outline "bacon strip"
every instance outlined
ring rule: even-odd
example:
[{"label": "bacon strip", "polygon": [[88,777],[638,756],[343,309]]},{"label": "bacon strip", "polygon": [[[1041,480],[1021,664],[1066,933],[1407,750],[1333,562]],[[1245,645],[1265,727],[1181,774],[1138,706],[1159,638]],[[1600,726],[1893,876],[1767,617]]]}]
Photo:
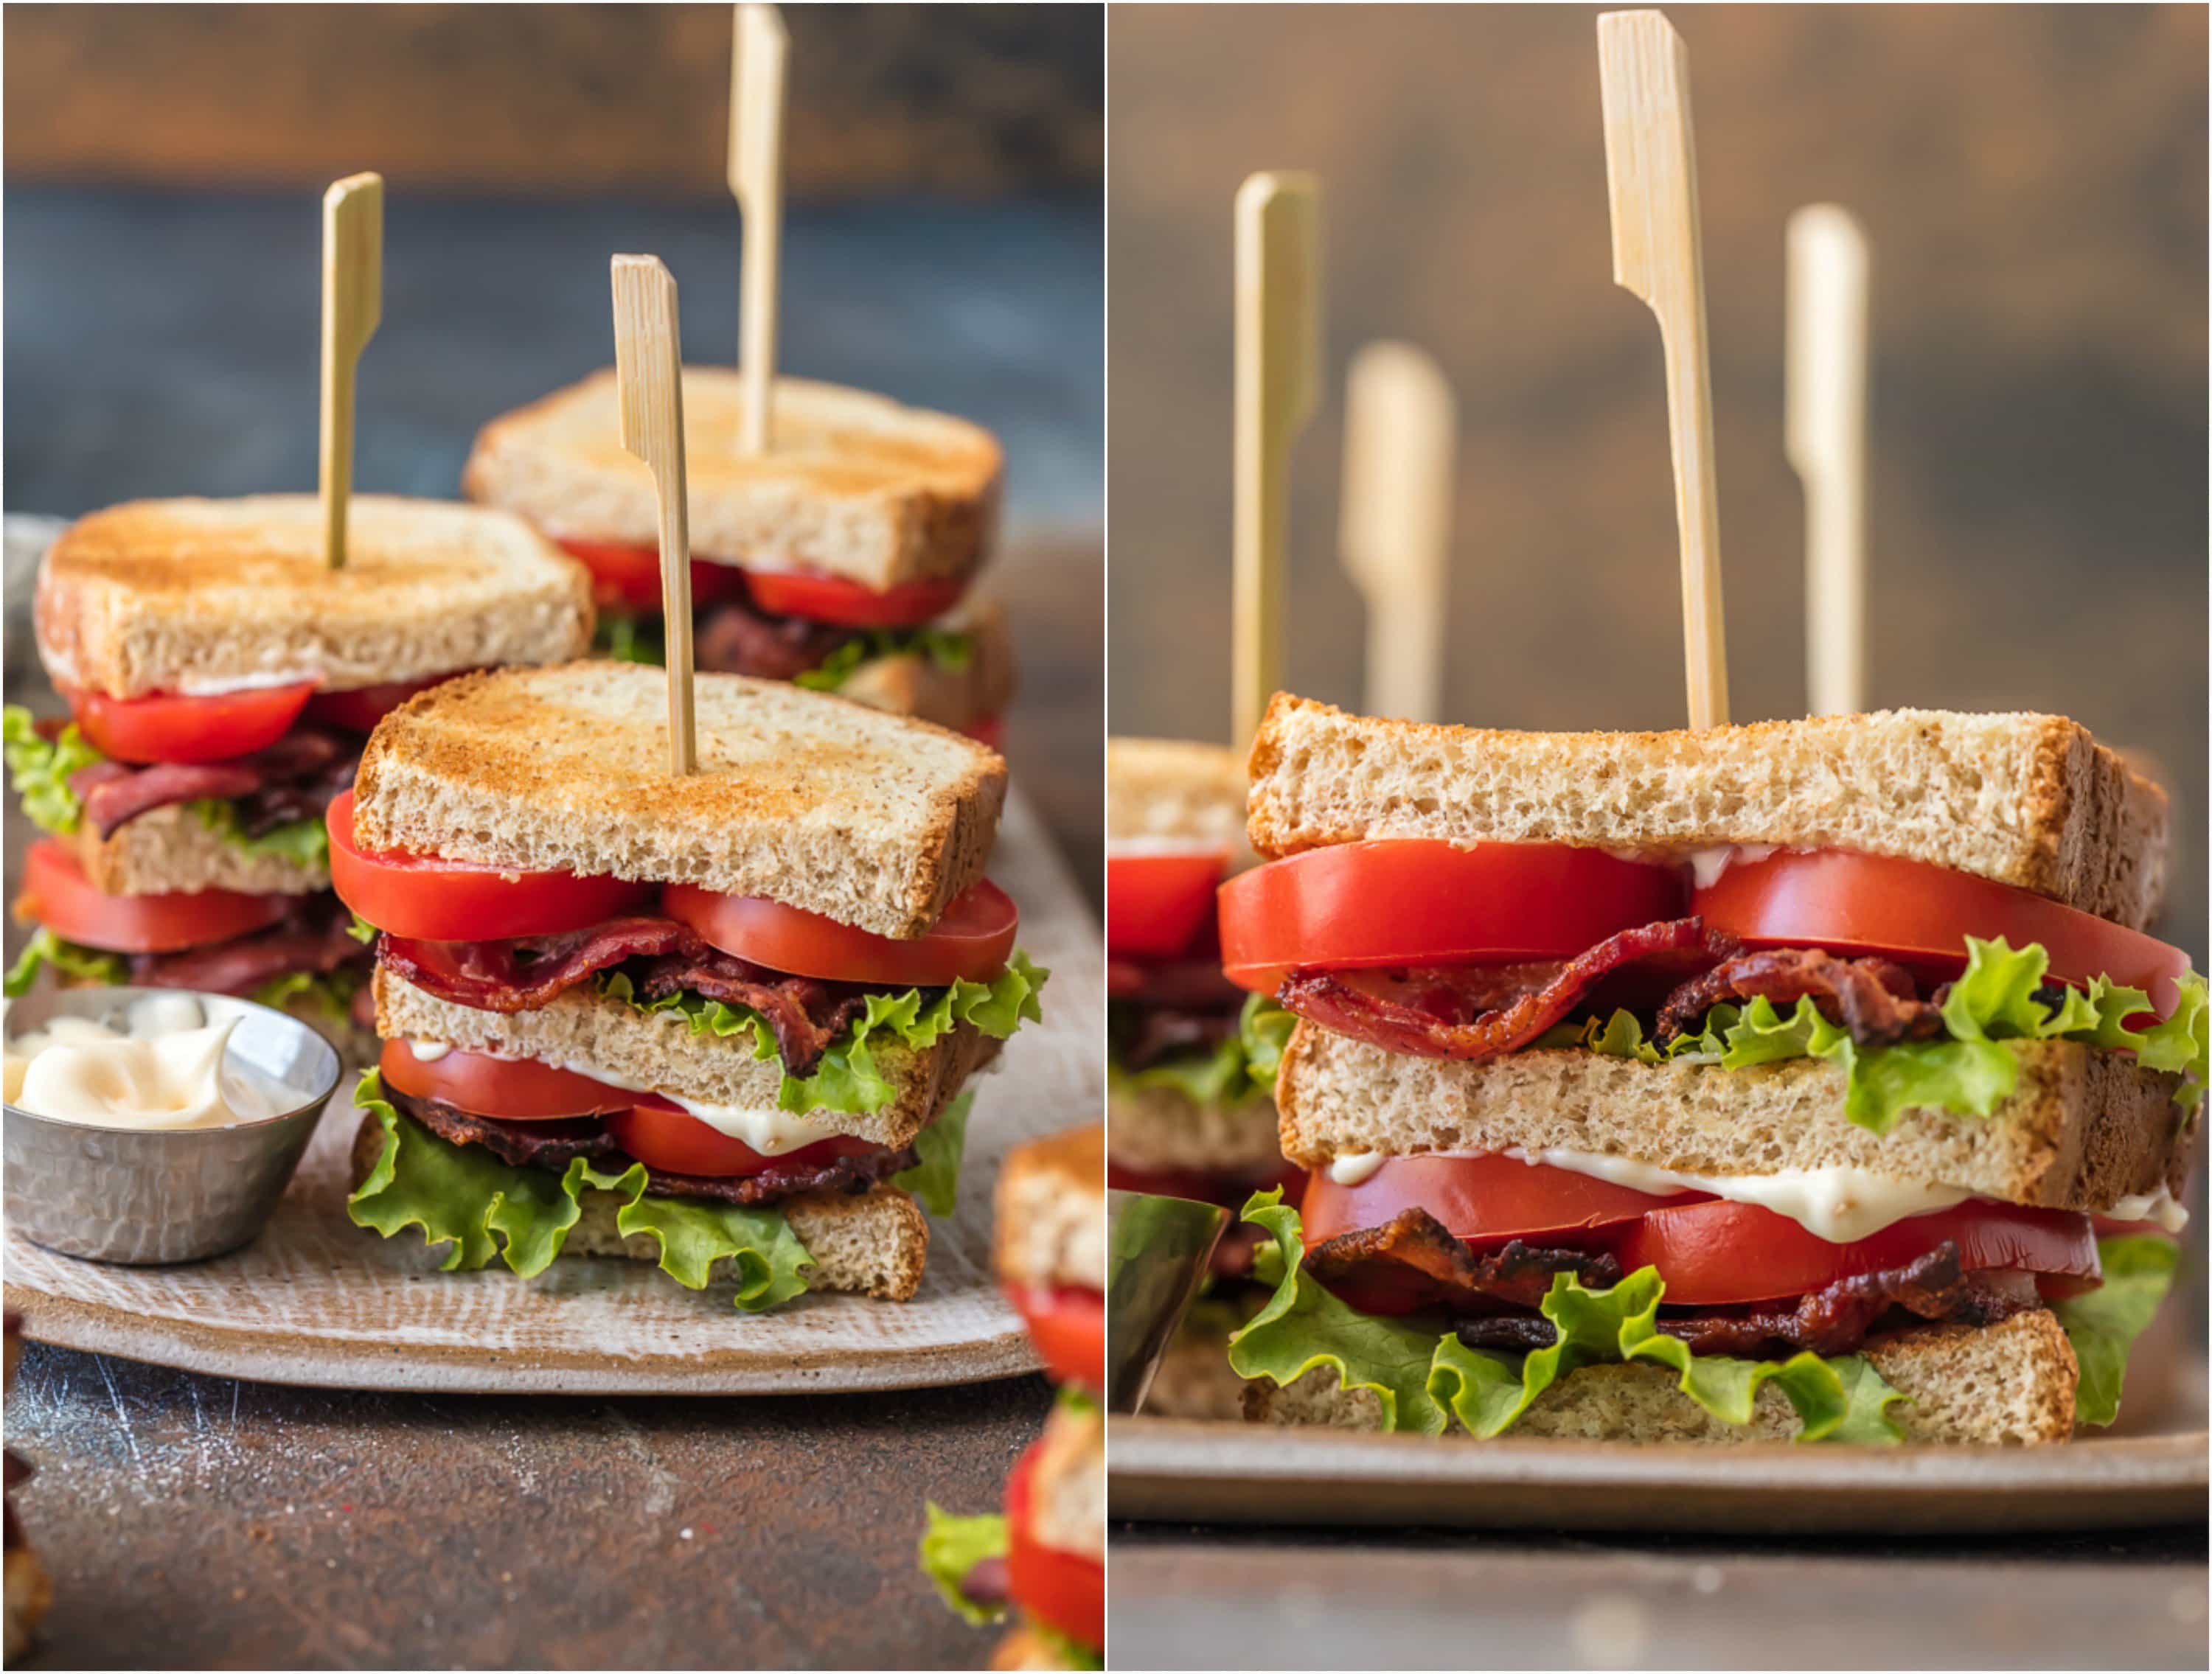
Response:
[{"label": "bacon strip", "polygon": [[292,820],[319,816],[331,799],[351,783],[361,752],[358,740],[324,729],[303,725],[294,729],[259,752],[218,761],[191,764],[163,763],[139,766],[112,761],[96,762],[71,775],[70,788],[83,802],[85,817],[103,840],[131,820],[163,807],[201,800],[240,801],[243,828],[254,836]]},{"label": "bacon strip", "polygon": [[597,973],[631,959],[678,954],[694,961],[706,954],[706,945],[693,931],[672,918],[637,914],[607,920],[585,930],[551,936],[467,943],[435,942],[382,934],[377,940],[377,957],[385,967],[417,988],[449,1003],[506,1014],[539,1009]]},{"label": "bacon strip", "polygon": [[711,948],[697,957],[672,956],[655,961],[639,986],[647,998],[659,998],[688,989],[729,1004],[750,1007],[766,1019],[777,1041],[780,1057],[789,1074],[809,1075],[840,1033],[866,1012],[866,995],[847,985],[832,985],[818,980],[781,973]]},{"label": "bacon strip", "polygon": [[304,897],[288,919],[274,926],[220,943],[167,954],[143,954],[131,956],[131,980],[137,985],[247,996],[271,980],[299,972],[329,973],[355,960],[367,960],[367,951],[348,932],[349,919],[327,897]]},{"label": "bacon strip", "polygon": [[1498,1250],[1477,1254],[1426,1210],[1414,1206],[1403,1210],[1381,1227],[1340,1234],[1318,1244],[1305,1255],[1304,1270],[1332,1289],[1347,1284],[1370,1294],[1378,1287],[1419,1307],[1438,1307],[1452,1312],[1486,1312],[1501,1307],[1536,1307],[1559,1271],[1571,1271],[1592,1287],[1611,1285],[1621,1277],[1617,1260],[1608,1253],[1563,1248],[1541,1248],[1515,1240]]},{"label": "bacon strip", "polygon": [[1920,998],[1911,974],[1892,961],[1875,957],[1842,958],[1819,949],[1783,949],[1740,953],[1676,989],[1660,1007],[1656,1036],[1662,1043],[1691,1030],[1716,1004],[1764,997],[1780,1008],[1810,995],[1823,1016],[1847,1029],[1857,1046],[1874,1046],[1936,1037],[1943,1028],[1940,1005]]},{"label": "bacon strip", "polygon": [[819,666],[856,634],[853,630],[792,616],[770,616],[739,599],[720,601],[704,612],[695,630],[695,659],[699,669],[787,681]]},{"label": "bacon strip", "polygon": [[[1392,973],[1299,971],[1285,981],[1277,998],[1285,1007],[1326,1028],[1404,1055],[1470,1061],[1498,1057],[1527,1046],[1572,1011],[1602,979],[1634,966],[1723,959],[1738,951],[1737,941],[1692,917],[1622,931],[1558,968],[1557,972],[1502,1004],[1486,1004],[1498,998],[1494,973],[1444,970]],[[1454,985],[1463,980],[1478,983],[1474,1001],[1462,1003]]]}]

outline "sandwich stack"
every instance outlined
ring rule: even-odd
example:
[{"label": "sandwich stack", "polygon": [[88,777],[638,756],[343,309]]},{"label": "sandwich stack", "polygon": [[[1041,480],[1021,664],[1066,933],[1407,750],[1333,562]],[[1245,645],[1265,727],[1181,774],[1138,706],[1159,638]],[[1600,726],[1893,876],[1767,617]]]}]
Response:
[{"label": "sandwich stack", "polygon": [[9,995],[24,992],[44,966],[70,983],[130,983],[238,994],[285,1006],[343,1040],[354,1026],[367,955],[331,893],[324,810],[351,782],[364,737],[382,714],[413,694],[467,670],[568,659],[587,648],[593,626],[586,577],[517,518],[461,505],[378,496],[351,500],[349,561],[327,567],[321,506],[312,494],[131,502],[86,517],[64,531],[40,563],[33,615],[39,654],[72,719],[45,723],[13,707],[5,714],[7,763],[27,816],[46,834],[27,851],[17,915],[38,927],[5,982]]},{"label": "sandwich stack", "polygon": [[1017,949],[1015,905],[984,876],[1005,793],[1006,764],[993,750],[944,730],[787,684],[719,674],[694,680],[697,771],[665,772],[665,681],[654,669],[602,661],[474,675],[422,694],[386,716],[368,742],[355,789],[332,804],[329,821],[337,891],[374,936],[380,1072],[363,1080],[351,1218],[389,1237],[414,1227],[457,1268],[503,1262],[527,1277],[562,1254],[647,1259],[691,1289],[727,1274],[742,1308],[773,1307],[811,1288],[906,1301],[921,1282],[928,1233],[921,1207],[949,1214],[965,1119],[964,1083],[1038,1008],[1044,976]]},{"label": "sandwich stack", "polygon": [[1253,1417],[1419,1430],[1718,1442],[1758,1438],[2053,1443],[2116,1415],[2128,1348],[2166,1289],[2206,1074],[2206,986],[2183,953],[2148,936],[2166,875],[2166,797],[2075,724],[2051,716],[1906,711],[1668,733],[1540,735],[1376,721],[1279,694],[1252,751],[1249,839],[1268,862],[1225,887],[1220,908],[1225,968],[1296,1017],[1275,1087],[1285,1155],[1311,1172],[1299,1206],[1256,1197],[1246,1212],[1273,1240],[1261,1264],[1278,1289],[1231,1348]]},{"label": "sandwich stack", "polygon": [[[1255,1191],[1279,1186],[1295,1198],[1304,1178],[1283,1161],[1268,1092],[1289,1019],[1273,1012],[1278,1026],[1264,1038],[1246,1031],[1243,1019],[1262,1005],[1222,976],[1214,899],[1222,879],[1253,859],[1245,840],[1244,763],[1226,748],[1176,741],[1117,737],[1107,744],[1109,1100],[1107,1174],[1110,1186],[1239,1206]],[[1145,1410],[1165,1416],[1234,1418],[1242,1414],[1242,1384],[1227,1366],[1226,1338],[1267,1294],[1248,1281],[1257,1228],[1237,1228],[1219,1244],[1207,1292],[1194,1303],[1157,1370]]]},{"label": "sandwich stack", "polygon": [[1017,1627],[1000,1642],[991,1665],[1001,1669],[1101,1669],[1105,1643],[1105,1514],[1103,1290],[1105,1285],[1104,1130],[1096,1125],[1015,1149],[1006,1158],[997,1188],[994,1259],[1000,1282],[1026,1318],[1047,1371],[1060,1386],[1044,1434],[1021,1455],[1010,1477],[1004,1514],[954,1518],[931,1504],[921,1550],[922,1565],[948,1604],[972,1622],[1015,1616]]}]

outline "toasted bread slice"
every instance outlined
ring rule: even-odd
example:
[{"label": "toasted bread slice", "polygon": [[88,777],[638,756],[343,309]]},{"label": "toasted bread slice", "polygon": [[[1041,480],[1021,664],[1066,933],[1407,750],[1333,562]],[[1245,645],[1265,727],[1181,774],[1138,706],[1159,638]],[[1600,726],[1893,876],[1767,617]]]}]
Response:
[{"label": "toasted bread slice", "polygon": [[994,1265],[1002,1283],[1024,1287],[1077,1286],[1103,1291],[1106,1280],[1103,1125],[1094,1124],[1018,1147],[1006,1155],[995,1194]]},{"label": "toasted bread slice", "polygon": [[1041,1437],[1030,1483],[1030,1532],[1039,1544],[1103,1562],[1105,1554],[1105,1430],[1103,1410],[1095,1404],[1079,1411],[1064,1404],[1054,1406]]},{"label": "toasted bread slice", "polygon": [[148,895],[220,889],[256,894],[308,895],[330,888],[328,866],[305,864],[283,853],[253,852],[210,828],[190,805],[170,805],[136,816],[103,840],[88,822],[68,839],[93,887],[107,895]]},{"label": "toasted bread slice", "polygon": [[2165,792],[2069,719],[2032,713],[1972,714],[1911,710],[1656,733],[1519,733],[1362,718],[1283,693],[1272,701],[1251,750],[1250,841],[1270,858],[1323,846],[1378,838],[1429,838],[1463,846],[1480,841],[1543,842],[1674,851],[1732,844],[1843,848],[1931,864],[2032,891],[2132,928],[2144,929],[2159,911],[2166,881],[2168,804]]},{"label": "toasted bread slice", "polygon": [[[817,1265],[807,1276],[810,1289],[857,1294],[887,1301],[909,1301],[920,1286],[929,1238],[926,1217],[908,1192],[880,1183],[859,1194],[833,1192],[802,1194],[777,1204]],[[580,1200],[580,1217],[562,1246],[561,1258],[618,1258],[659,1263],[661,1249],[650,1234],[622,1235],[615,1223],[621,1200],[617,1193],[586,1187]],[[357,1188],[374,1168],[386,1140],[381,1125],[372,1112],[357,1128],[349,1158],[352,1184]]]},{"label": "toasted bread slice", "polygon": [[[727,1037],[695,1033],[674,1010],[647,1013],[584,985],[537,1010],[503,1014],[441,1001],[379,966],[373,980],[380,1036],[438,1043],[496,1057],[532,1059],[697,1103],[774,1112],[783,1072],[781,1061],[755,1058],[751,1032]],[[896,1149],[905,1147],[941,1112],[975,1070],[994,1058],[1002,1043],[963,1022],[922,1052],[894,1041],[869,1040],[878,1071],[898,1090],[889,1106],[868,1114],[817,1112],[807,1119],[827,1135],[846,1135]]]},{"label": "toasted bread slice", "polygon": [[36,1553],[26,1544],[8,1549],[4,1557],[4,1660],[12,1665],[27,1650],[39,1624],[52,1604],[52,1590],[49,1575]]},{"label": "toasted bread slice", "polygon": [[1244,1384],[1227,1360],[1230,1321],[1219,1309],[1194,1307],[1162,1356],[1140,1410],[1147,1416],[1228,1422],[1241,1420],[1244,1415]]},{"label": "toasted bread slice", "polygon": [[1058,1671],[1076,1669],[1084,1665],[1069,1658],[1061,1642],[1026,1622],[1008,1631],[994,1649],[990,1667],[994,1671]]},{"label": "toasted bread slice", "polygon": [[1402,1057],[1301,1022],[1286,1048],[1276,1091],[1284,1155],[1310,1170],[1346,1155],[1559,1150],[1624,1158],[1690,1176],[1758,1176],[1790,1169],[1856,1168],[1903,1183],[1938,1184],[1983,1198],[2079,1212],[2105,1212],[2124,1197],[2181,1189],[2191,1147],[2172,1098],[2178,1076],[2142,1069],[2131,1056],[2063,1041],[2008,1043],[2021,1062],[2014,1094],[1988,1117],[1962,1117],[1938,1110],[1910,1110],[1883,1136],[1853,1124],[1843,1114],[1844,1071],[1823,1059],[1799,1059],[1739,1070],[1681,1063],[1650,1065],[1583,1049],[1534,1050],[1472,1064]]},{"label": "toasted bread slice", "polygon": [[1138,852],[1148,847],[1220,846],[1242,864],[1251,859],[1245,840],[1246,785],[1243,758],[1224,747],[1193,742],[1132,737],[1109,737],[1107,743],[1107,841],[1115,847]]},{"label": "toasted bread slice", "polygon": [[693,883],[733,895],[768,897],[889,937],[923,935],[953,897],[981,877],[1006,792],[1006,763],[994,751],[945,730],[781,682],[726,675],[698,675],[694,682],[698,771],[679,778],[667,772],[665,673],[655,667],[602,661],[466,676],[413,698],[382,720],[365,750],[356,785],[356,834],[368,847],[398,847],[495,866]]},{"label": "toasted bread slice", "polygon": [[118,698],[314,681],[325,690],[350,689],[501,664],[557,662],[585,652],[594,623],[587,573],[514,517],[459,503],[361,494],[349,501],[347,563],[333,571],[324,563],[322,516],[314,494],[134,501],[92,514],[69,526],[43,558],[33,604],[37,646],[55,681]]},{"label": "toasted bread slice", "polygon": [[[1994,1445],[2039,1445],[2068,1440],[2073,1432],[2078,1365],[2065,1332],[2049,1312],[2039,1307],[1992,1326],[1922,1325],[1869,1338],[1864,1350],[1882,1378],[1910,1399],[1888,1410],[1911,1441]],[[1540,1396],[1505,1436],[1724,1445],[1791,1438],[1801,1426],[1785,1397],[1771,1385],[1760,1392],[1749,1424],[1724,1424],[1680,1392],[1674,1375],[1656,1366],[1608,1363],[1576,1370]],[[1373,1429],[1380,1427],[1381,1410],[1370,1391],[1341,1389],[1334,1373],[1322,1368],[1285,1387],[1258,1380],[1245,1386],[1245,1416],[1253,1422]],[[1474,1439],[1455,1424],[1446,1434],[1462,1441]]]},{"label": "toasted bread slice", "polygon": [[972,651],[967,667],[956,672],[943,669],[927,654],[913,652],[873,658],[862,664],[838,688],[839,696],[965,732],[1004,713],[1012,699],[1015,677],[1013,652],[1003,611],[994,601],[973,600],[940,622],[944,628],[969,634]]},{"label": "toasted bread slice", "polygon": [[1109,1093],[1109,1151],[1115,1164],[1139,1170],[1200,1172],[1236,1178],[1255,1177],[1281,1166],[1277,1117],[1273,1105],[1262,1096],[1231,1105],[1200,1103],[1176,1088],[1133,1088],[1117,1078]]},{"label": "toasted bread slice", "polygon": [[[744,383],[732,368],[686,367],[682,376],[691,549],[696,558],[739,565],[819,570],[882,591],[912,580],[970,576],[982,563],[995,531],[1003,470],[1003,452],[989,432],[965,421],[841,385],[779,377],[773,393],[774,448],[764,455],[743,454],[737,444]],[[651,473],[620,445],[615,373],[608,368],[489,423],[479,434],[462,480],[469,498],[520,513],[555,537],[657,548],[657,508]]]}]

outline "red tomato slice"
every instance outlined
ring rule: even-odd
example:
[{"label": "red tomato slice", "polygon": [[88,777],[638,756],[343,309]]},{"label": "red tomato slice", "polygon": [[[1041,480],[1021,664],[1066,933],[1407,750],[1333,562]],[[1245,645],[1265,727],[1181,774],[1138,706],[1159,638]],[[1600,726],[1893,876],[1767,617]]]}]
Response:
[{"label": "red tomato slice", "polygon": [[1625,1273],[1656,1265],[1665,1283],[1669,1305],[1720,1306],[1803,1295],[1845,1278],[1900,1265],[1955,1240],[1966,1270],[2000,1269],[2094,1279],[2100,1273],[2094,1238],[2087,1215],[1979,1201],[1901,1220],[1864,1240],[1832,1244],[1781,1215],[1759,1207],[1717,1200],[1653,1211],[1626,1229],[1613,1247]]},{"label": "red tomato slice", "polygon": [[1106,941],[1110,954],[1122,957],[1167,958],[1194,949],[1212,913],[1216,889],[1229,865],[1226,851],[1108,856]]},{"label": "red tomato slice", "polygon": [[632,1107],[605,1118],[607,1128],[628,1155],[653,1170],[702,1176],[738,1177],[757,1174],[780,1165],[825,1163],[842,1158],[866,1155],[879,1149],[872,1142],[848,1136],[832,1137],[785,1153],[767,1155],[722,1133],[669,1101],[653,1095],[634,1095]]},{"label": "red tomato slice", "polygon": [[2190,968],[2187,954],[2148,936],[2019,889],[1923,863],[1838,850],[1778,853],[1764,860],[1730,864],[1712,885],[1695,891],[1691,908],[1715,927],[1735,932],[1751,948],[1820,946],[1838,953],[1884,956],[1941,981],[1964,968],[1966,937],[2006,937],[2014,947],[2040,942],[2050,953],[2052,976],[2077,985],[2100,974],[2147,992],[2161,1016],[2171,1012],[2179,998],[2175,980]]},{"label": "red tomato slice", "polygon": [[[556,538],[556,544],[586,565],[592,576],[595,604],[654,615],[663,610],[663,591],[658,544],[641,546]],[[742,573],[731,567],[694,557],[690,567],[694,608],[728,597],[742,585]]]},{"label": "red tomato slice", "polygon": [[689,884],[668,884],[662,889],[662,909],[724,952],[787,973],[829,980],[901,986],[943,986],[957,980],[989,981],[1005,969],[1018,930],[1018,911],[1004,892],[985,879],[961,893],[926,935],[908,941],[879,936],[818,914],[762,898],[732,896]]},{"label": "red tomato slice", "polygon": [[1504,962],[1573,957],[1624,929],[1682,916],[1685,889],[1678,868],[1616,858],[1598,850],[1553,844],[1480,844],[1466,849],[1429,840],[1388,840],[1331,846],[1249,870],[1222,886],[1218,898],[1224,967],[1231,980],[1245,988],[1272,994],[1299,967],[1340,969]]},{"label": "red tomato slice", "polygon": [[1078,1286],[1031,1287],[1006,1286],[1005,1294],[1024,1319],[1049,1377],[1058,1383],[1073,1384],[1094,1392],[1102,1391],[1104,1384],[1105,1337],[1103,1296],[1097,1290]]},{"label": "red tomato slice", "polygon": [[459,670],[410,682],[394,682],[338,691],[318,691],[308,701],[305,711],[309,719],[364,735],[372,732],[383,717],[411,697],[469,670]]},{"label": "red tomato slice", "polygon": [[1023,1612],[1092,1650],[1103,1647],[1105,1624],[1105,1568],[1099,1561],[1039,1544],[1031,1534],[1032,1479],[1042,1442],[1039,1441],[1024,1451],[1009,1477],[1006,1497],[1008,1527],[1007,1580],[1009,1598]]},{"label": "red tomato slice", "polygon": [[385,1084],[412,1098],[438,1100],[474,1114],[507,1121],[556,1120],[626,1111],[641,1096],[582,1075],[529,1059],[510,1059],[455,1048],[428,1062],[416,1057],[404,1039],[385,1041],[378,1070]]},{"label": "red tomato slice", "polygon": [[744,573],[755,603],[763,611],[851,627],[902,628],[923,626],[952,608],[966,591],[968,579],[916,580],[878,591],[842,578],[811,571],[747,568]]},{"label": "red tomato slice", "polygon": [[353,840],[355,793],[349,789],[331,801],[327,814],[333,889],[349,908],[383,931],[402,937],[442,941],[494,940],[556,933],[587,927],[636,905],[651,895],[652,885],[604,876],[581,876],[562,870],[515,872],[397,851],[376,852],[361,849]]},{"label": "red tomato slice", "polygon": [[1569,1170],[1493,1154],[1471,1156],[1416,1155],[1389,1159],[1364,1181],[1348,1186],[1337,1183],[1324,1168],[1310,1175],[1300,1211],[1308,1247],[1341,1234],[1382,1226],[1408,1207],[1425,1210],[1455,1235],[1479,1248],[1521,1238],[1553,1238],[1635,1222],[1656,1209],[1711,1200],[1705,1194],[1656,1195]]},{"label": "red tomato slice", "polygon": [[134,763],[202,763],[248,755],[273,743],[292,726],[316,688],[312,682],[205,696],[157,694],[120,700],[57,683],[86,738],[109,757]]},{"label": "red tomato slice", "polygon": [[46,925],[64,939],[102,950],[132,953],[165,953],[220,943],[272,925],[286,915],[293,898],[281,895],[252,895],[220,889],[131,895],[102,894],[88,880],[74,852],[58,839],[45,838],[33,842],[26,852],[22,886],[16,905],[17,914]]}]

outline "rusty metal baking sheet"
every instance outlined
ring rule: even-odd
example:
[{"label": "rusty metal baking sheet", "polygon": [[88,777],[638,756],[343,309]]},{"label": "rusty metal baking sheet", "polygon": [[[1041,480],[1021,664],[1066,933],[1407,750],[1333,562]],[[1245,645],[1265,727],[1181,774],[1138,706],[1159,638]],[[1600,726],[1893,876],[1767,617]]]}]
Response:
[{"label": "rusty metal baking sheet", "polygon": [[1781,1441],[1723,1447],[1505,1439],[1486,1442],[1337,1430],[1119,1417],[1109,1422],[1109,1507],[1115,1519],[1281,1525],[1445,1526],[1782,1534],[2008,1532],[2148,1525],[2203,1519],[2211,1483],[2201,1372],[2173,1402],[2166,1430],[2036,1448],[1920,1446],[1889,1448],[1803,1447]]},{"label": "rusty metal baking sheet", "polygon": [[5,1305],[23,1313],[29,1338],[208,1374],[288,1384],[431,1392],[714,1394],[870,1390],[958,1383],[1027,1373],[1039,1364],[1019,1319],[998,1294],[988,1263],[992,1186],[1009,1144],[1095,1118],[1103,1097],[1102,951],[1095,920],[1018,786],[1006,808],[991,873],[1023,907],[1023,945],[1051,972],[1042,1023],[1029,1024],[1009,1042],[997,1065],[977,1078],[956,1217],[932,1222],[927,1267],[920,1294],[903,1305],[842,1295],[809,1295],[769,1314],[738,1313],[727,1282],[693,1293],[642,1262],[563,1260],[525,1282],[496,1264],[478,1273],[443,1275],[416,1233],[383,1240],[346,1220],[347,1154],[358,1119],[341,1089],[270,1228],[246,1249],[213,1261],[167,1268],[131,1268],[83,1261],[44,1251],[10,1232],[5,1238]]}]

